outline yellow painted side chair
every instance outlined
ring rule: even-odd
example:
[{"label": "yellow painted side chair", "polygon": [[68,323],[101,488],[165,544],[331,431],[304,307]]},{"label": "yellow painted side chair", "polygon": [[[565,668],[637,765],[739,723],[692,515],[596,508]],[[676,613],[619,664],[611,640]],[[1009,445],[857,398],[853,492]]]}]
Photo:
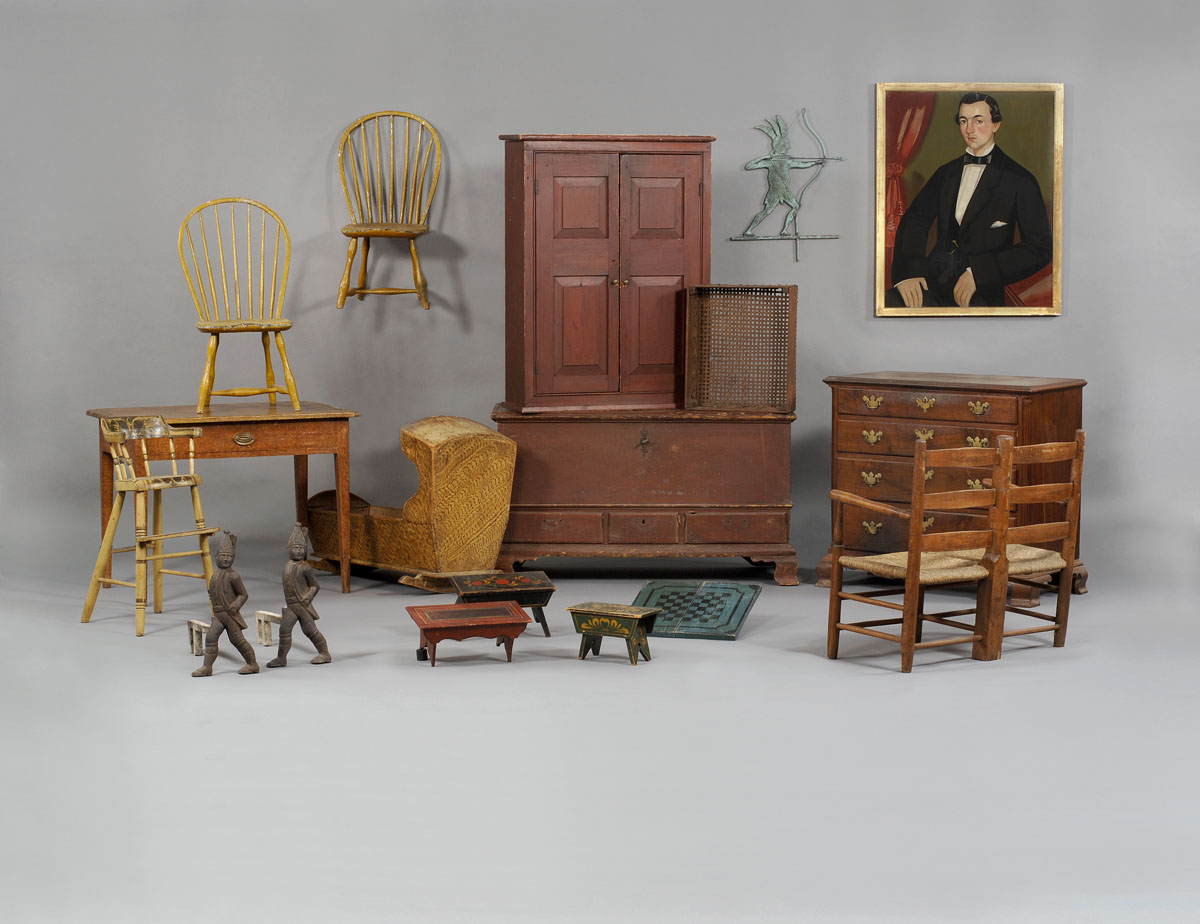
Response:
[{"label": "yellow painted side chair", "polygon": [[[398,111],[380,111],[360,118],[346,128],[340,141],[338,159],[341,182],[352,221],[340,230],[349,240],[346,264],[338,290],[337,309],[343,308],[348,295],[361,299],[368,294],[417,294],[423,309],[429,309],[428,288],[418,257],[416,239],[429,230],[428,220],[441,172],[442,149],[440,137],[431,124],[420,116]],[[377,238],[408,239],[414,283],[414,288],[367,287],[367,266],[371,240]],[[360,239],[363,245],[357,286],[350,287],[351,271]]]},{"label": "yellow painted side chair", "polygon": [[[113,461],[115,499],[105,530],[84,605],[81,622],[89,622],[101,587],[113,584],[135,588],[135,628],[137,637],[144,634],[149,570],[152,576],[155,613],[162,612],[163,574],[203,579],[207,583],[213,572],[208,538],[219,530],[205,524],[199,492],[201,478],[195,471],[194,439],[202,434],[199,428],[172,428],[159,417],[136,416],[100,419],[100,431]],[[195,525],[193,529],[164,533],[162,521],[162,491],[182,487],[190,489]],[[113,549],[114,540],[126,494],[134,493],[135,515],[135,541],[133,546]],[[131,582],[105,577],[112,554],[135,551],[135,581]],[[187,572],[165,568],[164,561],[197,555],[201,557],[203,573]],[[198,550],[164,553],[164,541],[190,536],[198,537]],[[166,452],[150,452],[147,443],[152,440],[166,442]],[[150,456],[164,459],[156,470],[151,471]],[[152,499],[151,520],[147,519],[147,495]],[[182,451],[186,441],[186,458]]]},{"label": "yellow painted side chair", "polygon": [[[288,395],[295,411],[301,406],[282,335],[293,323],[281,315],[290,262],[290,236],[280,217],[264,204],[244,198],[220,198],[199,205],[188,214],[180,228],[178,244],[180,261],[198,316],[197,329],[210,335],[197,405],[198,413],[208,408],[212,395],[241,397],[268,394],[270,404],[275,405],[277,394]],[[266,387],[213,388],[217,351],[222,333],[260,333],[266,369]],[[270,339],[273,335],[286,385],[276,385],[270,351]]]}]

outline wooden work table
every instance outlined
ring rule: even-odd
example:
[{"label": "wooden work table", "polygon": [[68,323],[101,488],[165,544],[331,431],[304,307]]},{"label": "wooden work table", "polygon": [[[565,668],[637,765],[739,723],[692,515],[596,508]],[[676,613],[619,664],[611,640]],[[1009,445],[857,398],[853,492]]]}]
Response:
[{"label": "wooden work table", "polygon": [[[193,405],[100,408],[87,410],[87,415],[96,418],[139,416],[158,416],[172,426],[202,428],[202,434],[196,441],[196,457],[200,459],[292,455],[294,466],[296,520],[308,526],[308,455],[331,453],[334,457],[336,498],[342,591],[348,594],[350,585],[349,526],[349,419],[360,415],[357,411],[311,402],[302,402],[298,411],[284,401],[277,404],[244,402],[211,405],[204,411],[198,413]],[[102,435],[100,439],[100,470],[101,530],[107,521],[113,502],[113,464]],[[148,441],[150,459],[166,458],[156,443],[162,441]]]}]

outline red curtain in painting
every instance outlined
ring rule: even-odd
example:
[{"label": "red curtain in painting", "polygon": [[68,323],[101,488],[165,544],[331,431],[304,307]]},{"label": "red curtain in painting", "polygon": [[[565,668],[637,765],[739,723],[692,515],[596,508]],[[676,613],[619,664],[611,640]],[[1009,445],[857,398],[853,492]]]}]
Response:
[{"label": "red curtain in painting", "polygon": [[887,286],[891,285],[890,274],[895,237],[899,222],[905,212],[907,204],[901,179],[905,168],[920,147],[928,130],[934,102],[934,92],[892,92],[887,95],[885,117],[885,133],[886,183],[884,200],[885,216],[885,277]]}]

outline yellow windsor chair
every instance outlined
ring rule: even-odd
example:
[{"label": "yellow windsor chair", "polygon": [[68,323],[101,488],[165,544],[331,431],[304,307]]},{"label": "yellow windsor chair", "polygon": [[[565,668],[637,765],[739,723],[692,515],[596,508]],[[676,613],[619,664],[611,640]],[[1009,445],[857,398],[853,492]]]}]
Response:
[{"label": "yellow windsor chair", "polygon": [[[105,530],[84,605],[81,622],[89,622],[101,587],[113,584],[135,588],[135,628],[137,637],[144,634],[148,583],[147,565],[152,569],[155,613],[162,612],[163,574],[197,578],[207,582],[213,572],[208,538],[219,529],[205,525],[199,491],[201,479],[195,471],[194,440],[203,432],[198,428],[178,428],[169,426],[159,417],[136,416],[100,419],[100,430],[114,464],[114,502]],[[164,533],[162,527],[162,490],[181,487],[190,488],[195,529]],[[113,543],[127,492],[134,492],[135,510],[135,545],[114,550]],[[135,579],[133,583],[104,576],[112,554],[135,551]],[[167,451],[163,466],[169,461],[169,472],[151,472],[147,440],[167,440]],[[203,574],[163,568],[163,561],[197,555],[202,558]],[[163,551],[164,540],[198,536],[199,550],[167,553]],[[176,449],[176,439],[187,439],[187,470],[182,472]],[[152,494],[152,521],[147,523],[147,494]]]},{"label": "yellow windsor chair", "polygon": [[[207,409],[212,395],[241,397],[268,394],[270,404],[275,405],[276,394],[287,394],[295,411],[301,406],[282,335],[293,323],[281,315],[290,262],[290,237],[279,215],[262,203],[242,198],[220,198],[199,205],[190,212],[180,227],[178,246],[181,265],[198,314],[197,329],[210,335],[206,362],[199,391],[197,413]],[[261,333],[266,369],[266,387],[242,387],[217,390],[213,388],[217,350],[222,333]],[[270,335],[274,336],[286,385],[276,385],[270,352]]]},{"label": "yellow windsor chair", "polygon": [[[428,218],[440,176],[442,153],[440,136],[429,122],[418,115],[397,111],[381,111],[360,118],[346,128],[340,141],[338,159],[341,182],[352,221],[340,230],[350,239],[345,268],[338,290],[337,309],[343,308],[348,295],[361,299],[368,294],[417,294],[423,308],[429,310],[428,287],[420,265],[415,239],[429,231]],[[367,287],[367,266],[371,240],[377,238],[408,239],[414,283],[414,288]],[[349,287],[352,267],[360,239],[363,247],[357,286]]]}]

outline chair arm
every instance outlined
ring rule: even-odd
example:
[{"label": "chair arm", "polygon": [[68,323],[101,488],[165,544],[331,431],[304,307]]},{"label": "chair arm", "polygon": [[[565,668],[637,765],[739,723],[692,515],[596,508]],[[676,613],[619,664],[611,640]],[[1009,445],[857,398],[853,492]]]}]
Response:
[{"label": "chair arm", "polygon": [[901,509],[888,504],[863,498],[850,492],[835,489],[830,491],[830,498],[841,503],[879,513],[891,515],[905,519],[909,519],[911,515],[907,510]]}]

